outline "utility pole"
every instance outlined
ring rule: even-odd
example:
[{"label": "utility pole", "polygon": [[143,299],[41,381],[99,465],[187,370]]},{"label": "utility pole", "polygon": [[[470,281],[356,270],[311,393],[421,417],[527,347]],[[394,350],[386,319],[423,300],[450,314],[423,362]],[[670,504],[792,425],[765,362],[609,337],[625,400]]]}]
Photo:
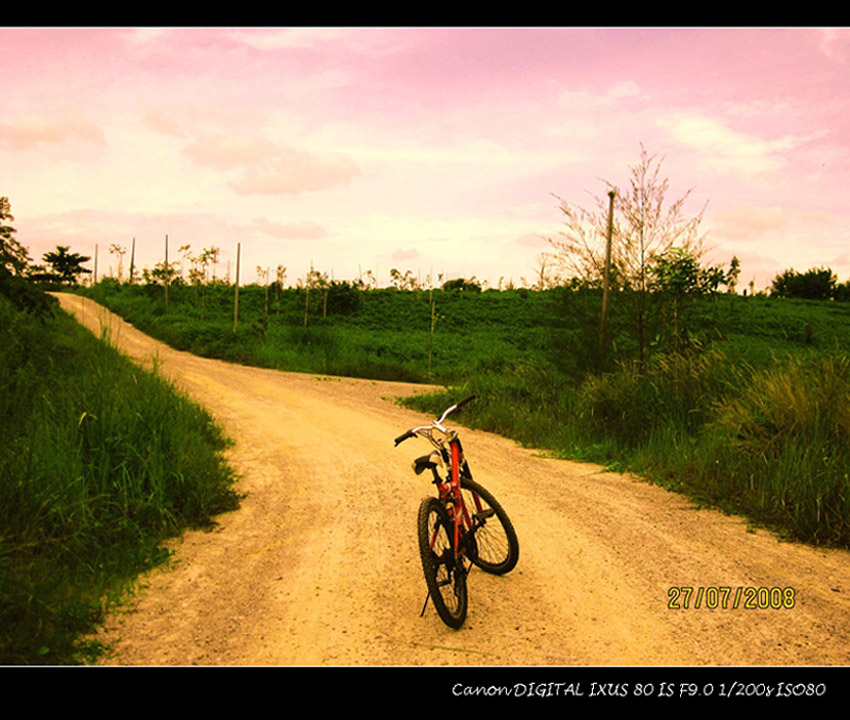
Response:
[{"label": "utility pole", "polygon": [[234,308],[234,315],[233,332],[237,332],[238,320],[239,283],[240,269],[241,243],[237,243],[237,253],[236,268],[235,285]]},{"label": "utility pole", "polygon": [[599,350],[599,367],[600,371],[604,370],[606,361],[608,307],[612,242],[614,201],[616,193],[613,189],[608,192],[609,198],[609,212],[607,234],[605,262],[603,282],[602,315],[600,325]]},{"label": "utility pole", "polygon": [[268,321],[269,307],[269,285],[270,269],[268,266],[266,270],[265,281],[265,305],[264,316]]},{"label": "utility pole", "polygon": [[133,237],[132,241],[131,250],[130,271],[129,278],[129,282],[131,286],[133,284],[134,266],[135,241],[135,237]]},{"label": "utility pole", "polygon": [[169,284],[168,259],[168,236],[166,233],[165,238],[165,252],[164,275],[164,298],[166,310],[168,305],[168,288]]}]

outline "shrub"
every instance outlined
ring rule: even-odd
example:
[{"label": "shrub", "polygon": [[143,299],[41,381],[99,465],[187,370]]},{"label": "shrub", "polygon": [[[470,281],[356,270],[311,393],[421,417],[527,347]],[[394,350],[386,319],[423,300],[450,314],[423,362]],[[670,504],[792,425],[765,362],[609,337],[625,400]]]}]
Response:
[{"label": "shrub", "polygon": [[830,268],[812,268],[804,273],[799,273],[791,269],[784,272],[774,278],[771,288],[771,295],[782,297],[821,300],[831,299],[834,295],[837,283],[837,279]]},{"label": "shrub", "polygon": [[636,363],[623,366],[615,373],[588,377],[579,390],[576,411],[577,428],[588,438],[609,437],[625,448],[635,448],[670,423],[689,433],[696,430],[709,419],[714,405],[741,382],[741,376],[746,370],[736,369],[722,350],[712,349],[653,356],[642,373]]},{"label": "shrub", "polygon": [[850,543],[850,369],[847,356],[828,356],[816,359],[791,359],[784,366],[756,373],[745,391],[725,403],[712,427],[723,436],[731,451],[725,469],[727,481],[737,483],[737,492],[750,492],[752,505],[781,524],[793,527],[797,536],[816,541]]}]

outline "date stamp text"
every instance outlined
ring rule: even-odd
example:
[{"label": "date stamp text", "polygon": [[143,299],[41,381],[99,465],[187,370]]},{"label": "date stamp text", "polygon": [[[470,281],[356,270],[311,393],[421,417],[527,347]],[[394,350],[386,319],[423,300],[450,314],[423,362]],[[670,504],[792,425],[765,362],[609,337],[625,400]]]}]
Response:
[{"label": "date stamp text", "polygon": [[767,609],[774,610],[793,609],[797,601],[797,593],[794,587],[749,587],[713,586],[706,587],[698,586],[675,586],[668,589],[668,608],[672,610],[707,609],[711,610],[744,609],[763,610]]}]

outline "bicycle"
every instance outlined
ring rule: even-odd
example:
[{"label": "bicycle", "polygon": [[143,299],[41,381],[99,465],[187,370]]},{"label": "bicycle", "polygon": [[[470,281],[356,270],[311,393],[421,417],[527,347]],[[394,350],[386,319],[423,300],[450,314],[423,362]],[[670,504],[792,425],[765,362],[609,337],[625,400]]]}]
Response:
[{"label": "bicycle", "polygon": [[[474,394],[447,408],[436,422],[409,430],[395,439],[395,446],[414,436],[428,439],[435,449],[430,454],[417,458],[413,464],[414,472],[418,475],[430,469],[439,495],[425,498],[420,505],[417,525],[420,554],[428,591],[421,615],[425,613],[430,598],[438,614],[449,627],[459,629],[466,619],[468,604],[467,576],[473,565],[491,574],[504,575],[516,566],[519,556],[519,545],[513,525],[502,507],[492,494],[473,479],[457,432],[443,427],[446,417],[474,399]],[[446,477],[441,477],[439,469],[444,469]]]}]

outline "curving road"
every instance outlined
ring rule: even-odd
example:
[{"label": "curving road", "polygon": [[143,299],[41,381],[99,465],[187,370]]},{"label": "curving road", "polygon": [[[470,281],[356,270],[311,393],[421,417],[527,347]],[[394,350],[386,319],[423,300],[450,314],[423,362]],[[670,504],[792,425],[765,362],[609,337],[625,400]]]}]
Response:
[{"label": "curving road", "polygon": [[[239,511],[222,516],[214,532],[188,534],[177,546],[173,566],[150,574],[128,608],[115,614],[104,630],[105,639],[117,640],[111,665],[850,665],[850,553],[781,542],[766,531],[751,532],[742,520],[694,507],[678,496],[625,475],[601,472],[597,466],[552,460],[490,433],[464,430],[464,443],[475,477],[500,499],[517,529],[521,550],[518,568],[502,578],[475,571],[469,577],[470,607],[467,622],[458,632],[444,626],[431,606],[419,617],[426,593],[415,534],[418,502],[432,490],[426,476],[412,474],[411,459],[427,450],[423,441],[410,441],[396,450],[392,441],[401,431],[431,419],[395,405],[390,398],[422,391],[420,386],[275,372],[205,359],[169,349],[80,296],[60,295],[61,305],[98,334],[105,324],[120,350],[146,366],[156,357],[161,372],[208,410],[236,443],[228,456],[246,496]],[[733,588],[726,609],[693,608],[668,609],[670,587]],[[733,608],[735,588],[793,588],[793,608],[755,609]]]}]

